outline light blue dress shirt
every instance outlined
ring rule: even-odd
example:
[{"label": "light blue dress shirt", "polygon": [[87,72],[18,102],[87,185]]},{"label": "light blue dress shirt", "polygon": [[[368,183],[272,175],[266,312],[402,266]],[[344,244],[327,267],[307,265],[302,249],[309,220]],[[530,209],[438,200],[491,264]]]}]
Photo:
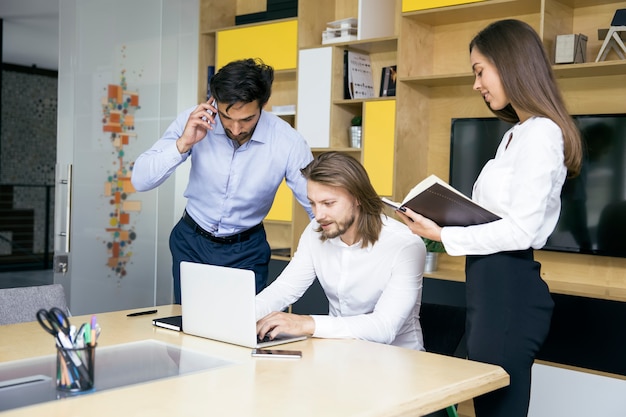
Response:
[{"label": "light blue dress shirt", "polygon": [[306,194],[306,181],[300,172],[313,158],[310,148],[303,137],[286,122],[273,114],[263,111],[251,139],[237,149],[227,136],[218,115],[213,129],[187,153],[180,154],[176,146],[176,140],[182,136],[188,117],[195,107],[183,112],[172,122],[163,135],[152,147],[137,158],[132,171],[132,182],[137,191],[147,191],[160,185],[174,172],[176,168],[191,156],[191,166],[188,185],[183,195],[187,198],[186,211],[201,227],[217,236],[227,236],[242,232],[260,223],[270,210],[277,190],[283,179],[311,217],[313,216]]}]

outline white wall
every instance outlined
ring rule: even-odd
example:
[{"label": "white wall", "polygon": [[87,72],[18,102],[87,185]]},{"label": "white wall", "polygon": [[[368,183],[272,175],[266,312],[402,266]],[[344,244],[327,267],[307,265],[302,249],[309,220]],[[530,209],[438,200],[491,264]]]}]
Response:
[{"label": "white wall", "polygon": [[2,62],[26,66],[36,65],[38,68],[58,70],[59,36],[59,0],[1,0],[0,5],[0,16],[3,20],[3,45]]},{"label": "white wall", "polygon": [[533,369],[529,417],[559,417],[563,416],[572,417],[626,416],[626,380],[611,378],[594,374],[571,370],[540,364],[534,364]]}]

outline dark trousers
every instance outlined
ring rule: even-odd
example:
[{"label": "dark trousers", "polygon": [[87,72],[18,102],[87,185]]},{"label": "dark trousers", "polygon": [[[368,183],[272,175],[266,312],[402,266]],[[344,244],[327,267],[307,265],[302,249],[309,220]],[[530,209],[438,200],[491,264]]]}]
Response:
[{"label": "dark trousers", "polygon": [[174,300],[175,304],[181,304],[180,275],[180,261],[188,261],[214,265],[240,268],[254,271],[256,283],[256,293],[260,292],[267,285],[270,255],[271,255],[270,247],[266,239],[265,229],[261,228],[250,235],[246,241],[227,244],[214,242],[195,232],[191,226],[181,219],[171,231],[169,243],[173,261],[172,269],[174,284]]},{"label": "dark trousers", "polygon": [[531,368],[537,353],[548,334],[554,304],[547,286],[540,276],[540,264],[534,261],[532,250],[499,253],[485,256],[467,256],[466,261],[466,295],[467,311],[466,326],[468,357],[473,360],[499,365],[510,375],[510,386],[473,399],[477,417],[527,417],[530,396]]}]

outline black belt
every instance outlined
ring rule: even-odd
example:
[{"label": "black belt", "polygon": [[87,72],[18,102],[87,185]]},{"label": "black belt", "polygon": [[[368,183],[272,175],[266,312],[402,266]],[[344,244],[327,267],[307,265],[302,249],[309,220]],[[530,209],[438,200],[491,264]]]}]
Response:
[{"label": "black belt", "polygon": [[228,236],[220,237],[215,236],[202,228],[184,211],[182,218],[187,224],[193,228],[196,233],[209,240],[216,243],[225,244],[230,244],[247,241],[253,233],[262,229],[264,224],[260,223],[249,229],[237,234]]}]

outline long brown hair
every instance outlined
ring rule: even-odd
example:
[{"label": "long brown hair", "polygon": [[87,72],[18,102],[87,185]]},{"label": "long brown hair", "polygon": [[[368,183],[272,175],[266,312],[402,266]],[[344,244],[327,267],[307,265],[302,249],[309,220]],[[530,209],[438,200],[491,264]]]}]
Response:
[{"label": "long brown hair", "polygon": [[519,117],[512,106],[536,116],[542,116],[550,119],[556,123],[562,131],[564,143],[564,161],[570,177],[576,176],[580,170],[583,152],[580,132],[567,110],[553,74],[550,62],[541,40],[533,28],[524,22],[512,19],[508,19],[492,23],[476,35],[469,45],[470,53],[475,48],[495,65],[499,73],[505,93],[510,101],[509,105],[500,110],[491,110],[498,118],[511,123],[519,123]]},{"label": "long brown hair", "polygon": [[373,244],[378,240],[382,226],[381,214],[383,210],[383,203],[373,187],[365,169],[357,160],[350,156],[336,151],[321,153],[307,166],[300,171],[307,180],[330,186],[341,187],[351,194],[358,201],[359,216],[357,226],[357,231],[362,241],[362,247]]}]

